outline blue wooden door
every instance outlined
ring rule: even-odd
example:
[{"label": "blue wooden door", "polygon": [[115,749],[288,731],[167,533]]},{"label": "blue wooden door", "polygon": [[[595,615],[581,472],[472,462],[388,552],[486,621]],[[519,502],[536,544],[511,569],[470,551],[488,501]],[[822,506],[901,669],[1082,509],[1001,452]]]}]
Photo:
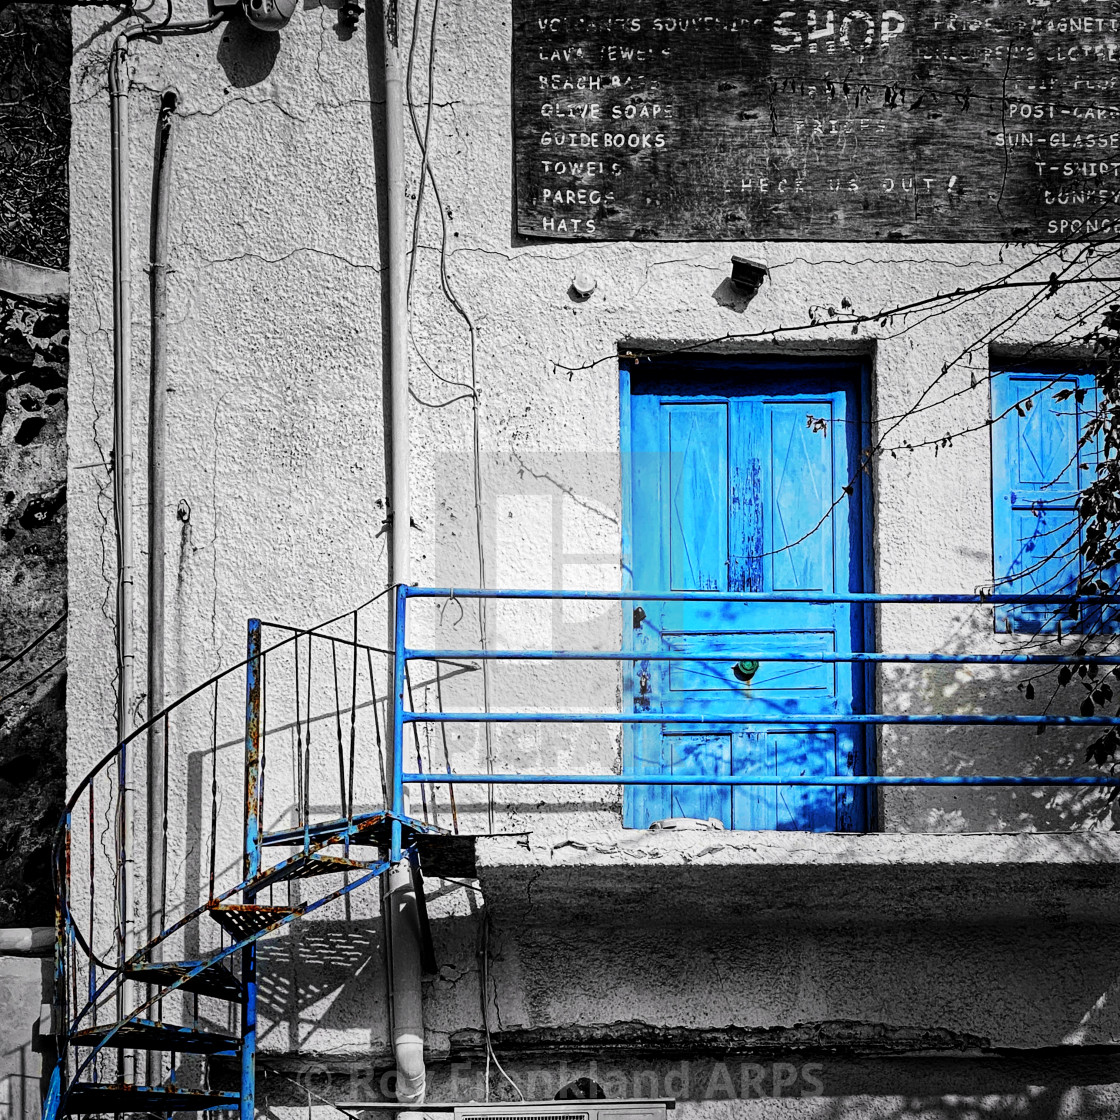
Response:
[{"label": "blue wooden door", "polygon": [[[645,359],[622,370],[628,498],[627,520],[631,584],[636,591],[858,591],[864,589],[864,495],[857,464],[861,430],[860,369],[836,364],[767,366],[697,358],[686,364]],[[697,651],[697,660],[635,662],[627,678],[625,703],[636,712],[697,716],[698,723],[645,724],[627,731],[625,762],[629,772],[713,776],[712,784],[627,787],[624,824],[638,828],[668,817],[719,818],[727,828],[856,831],[866,828],[866,800],[857,787],[733,786],[718,783],[719,775],[828,776],[865,773],[864,737],[856,727],[809,723],[795,726],[719,723],[720,716],[831,716],[863,710],[865,669],[849,663],[769,660],[766,653],[841,653],[865,649],[865,611],[851,604],[662,602],[652,598],[636,603],[627,631],[633,650]],[[737,663],[733,653],[762,652],[757,668]]]},{"label": "blue wooden door", "polygon": [[[1076,506],[1081,487],[1095,476],[1085,467],[1095,463],[1096,448],[1081,446],[1088,420],[1096,411],[1095,379],[1091,373],[1050,369],[1027,371],[995,371],[992,378],[993,531],[996,591],[1012,594],[1076,594],[1081,570],[1082,532]],[[1001,605],[996,611],[997,628],[1042,633],[1074,628],[1082,621],[1087,629],[1101,622],[1098,611],[1081,620],[1076,606],[1044,604]]]}]

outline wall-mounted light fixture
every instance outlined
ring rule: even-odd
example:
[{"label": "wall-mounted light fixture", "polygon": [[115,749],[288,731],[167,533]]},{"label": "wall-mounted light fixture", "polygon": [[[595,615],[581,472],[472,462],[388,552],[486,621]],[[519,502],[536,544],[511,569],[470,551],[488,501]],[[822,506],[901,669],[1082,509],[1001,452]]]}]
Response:
[{"label": "wall-mounted light fixture", "polygon": [[750,297],[756,295],[765,280],[769,275],[769,268],[760,262],[732,255],[732,263],[731,282],[737,290]]},{"label": "wall-mounted light fixture", "polygon": [[575,298],[581,301],[588,299],[595,291],[597,287],[597,279],[589,273],[579,271],[572,279],[570,290]]}]

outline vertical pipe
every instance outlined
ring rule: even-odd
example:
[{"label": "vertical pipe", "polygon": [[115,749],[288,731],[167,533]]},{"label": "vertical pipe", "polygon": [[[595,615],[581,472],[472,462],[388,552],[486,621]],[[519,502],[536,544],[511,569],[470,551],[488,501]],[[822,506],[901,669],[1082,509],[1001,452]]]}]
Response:
[{"label": "vertical pipe", "polygon": [[403,721],[405,678],[406,601],[407,597],[407,587],[399,583],[395,590],[394,607],[394,635],[392,723],[392,743],[391,790],[393,815],[390,862],[395,864],[402,859],[402,830],[400,817],[404,815],[403,756]]},{"label": "vertical pipe", "polygon": [[[407,348],[408,334],[408,279],[406,237],[404,146],[404,64],[400,48],[398,0],[384,0],[382,25],[385,71],[386,170],[387,192],[387,322],[390,393],[390,493],[391,529],[390,581],[398,586],[410,582],[410,531],[411,519],[409,465],[409,378]],[[402,597],[394,598],[394,611],[402,605]],[[406,800],[393,810],[403,813]],[[390,624],[397,630],[395,613]],[[394,772],[392,790],[396,790],[395,776]],[[401,858],[398,848],[394,859]]]},{"label": "vertical pipe", "polygon": [[[258,619],[250,619],[248,625],[246,681],[245,793],[244,878],[250,880],[259,873],[261,845],[259,807],[261,702],[261,625]],[[240,1120],[255,1120],[255,1087],[257,996],[256,973],[256,943],[242,950],[241,1061]],[[243,893],[243,903],[252,904],[256,893],[248,887]]]},{"label": "vertical pipe", "polygon": [[56,885],[55,898],[55,935],[54,990],[59,1009],[59,1018],[55,1029],[56,1051],[56,1063],[43,1113],[44,1120],[53,1120],[57,1112],[63,1085],[68,1083],[69,1057],[68,1033],[72,1017],[76,1012],[69,998],[67,982],[67,960],[71,932],[70,889],[71,836],[72,816],[68,810],[63,819],[61,843],[57,839],[54,851]]},{"label": "vertical pipe", "polygon": [[[118,676],[116,730],[118,744],[128,736],[134,714],[133,565],[131,374],[131,320],[128,92],[127,55],[129,36],[122,32],[113,43],[108,68],[110,103],[112,258],[113,267],[114,421],[113,458],[114,497],[117,543],[116,639]],[[133,849],[135,829],[135,810],[131,750],[121,750],[119,769],[120,796],[118,909],[121,928],[120,959],[127,960],[134,955],[136,944]],[[135,1052],[121,1050],[119,1076],[124,1083],[135,1083]],[[121,1018],[132,1005],[130,982],[122,981],[118,990],[118,1013]]]},{"label": "vertical pipe", "polygon": [[[168,90],[161,99],[155,142],[150,240],[150,348],[148,442],[147,716],[150,723],[147,739],[147,940],[153,944],[148,957],[155,962],[162,958],[161,946],[156,940],[165,926],[167,776],[165,761],[167,721],[155,719],[165,704],[165,629],[164,625],[166,477],[166,340],[170,185],[174,138],[173,121],[178,95]],[[161,1084],[163,1079],[163,1054],[154,1050],[147,1053],[148,1085]]]},{"label": "vertical pipe", "polygon": [[405,813],[404,770],[404,703],[406,683],[407,585],[398,582],[394,597],[394,613],[392,721],[392,811],[390,869],[385,879],[387,886],[383,897],[389,935],[387,939],[393,1041],[396,1064],[396,1096],[401,1103],[409,1106],[423,1104],[426,1093],[426,1069],[424,1060],[421,938],[418,901],[412,864],[402,851],[402,817]]},{"label": "vertical pipe", "polygon": [[117,710],[118,742],[127,736],[132,715],[134,654],[132,617],[134,584],[134,564],[132,498],[131,335],[129,127],[128,112],[127,35],[118,35],[111,52],[109,71],[111,134],[111,194],[114,340],[114,432],[113,465],[118,544],[117,633],[119,681]]},{"label": "vertical pipe", "polygon": [[398,1100],[408,1105],[424,1102],[426,1075],[424,1061],[419,926],[409,864],[402,860],[401,816],[407,811],[403,785],[403,728],[401,719],[404,685],[405,587],[410,579],[410,535],[408,334],[404,143],[404,62],[400,49],[398,0],[384,0],[382,25],[385,71],[386,170],[387,190],[387,322],[390,388],[390,504],[392,519],[391,582],[396,585],[393,620],[394,646],[392,805],[394,816],[390,846],[391,868],[382,897],[386,919],[393,1038],[396,1063]]},{"label": "vertical pipe", "polygon": [[410,580],[410,543],[409,416],[407,335],[408,329],[405,171],[404,166],[404,68],[399,39],[399,13],[397,0],[384,0],[383,19],[385,74],[386,167],[387,191],[387,271],[388,346],[390,389],[390,501],[392,520],[391,559],[391,580],[398,585]]},{"label": "vertical pipe", "polygon": [[[147,705],[149,728],[147,746],[147,867],[148,941],[154,940],[164,928],[166,849],[160,825],[164,815],[167,775],[165,771],[163,722],[154,720],[165,704],[164,600],[166,535],[166,409],[167,387],[166,346],[170,182],[172,167],[176,94],[168,90],[161,99],[156,135],[150,241],[151,255],[150,282],[151,333],[148,432],[148,592]],[[150,958],[158,959],[159,947],[154,945]]]}]

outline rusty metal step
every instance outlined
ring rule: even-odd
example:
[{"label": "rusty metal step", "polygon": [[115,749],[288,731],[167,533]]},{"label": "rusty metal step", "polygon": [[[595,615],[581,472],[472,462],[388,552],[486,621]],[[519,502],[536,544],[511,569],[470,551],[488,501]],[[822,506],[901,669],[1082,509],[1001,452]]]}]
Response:
[{"label": "rusty metal step", "polygon": [[359,872],[368,871],[372,865],[368,863],[315,852],[298,854],[260,873],[250,884],[250,888],[254,893],[279,883],[329,874],[336,874],[348,871]]},{"label": "rusty metal step", "polygon": [[240,1094],[236,1092],[211,1090],[188,1090],[171,1087],[105,1083],[79,1083],[73,1086],[64,1101],[63,1109],[66,1114],[84,1114],[139,1113],[168,1115],[176,1111],[237,1110],[240,1106]]},{"label": "rusty metal step", "polygon": [[[475,851],[476,836],[450,833],[418,821],[403,823],[402,838],[404,846],[416,848],[425,875],[432,877],[477,878]],[[382,847],[388,847],[392,821],[389,817],[380,816],[361,822],[355,821],[351,844],[376,844]]]},{"label": "rusty metal step", "polygon": [[253,904],[222,904],[208,907],[208,914],[236,941],[240,941],[264,930],[286,916],[299,912],[300,908],[296,907],[269,906]]},{"label": "rusty metal step", "polygon": [[[414,847],[418,851],[425,874],[436,877],[473,878],[477,876],[475,854],[476,836],[453,834],[419,820],[402,821],[402,841],[405,848]],[[313,843],[311,854],[327,846],[343,844],[348,840],[351,845],[375,845],[381,848],[389,847],[393,817],[382,812],[356,816],[351,822],[344,818],[312,824],[307,831]],[[303,843],[306,836],[302,827],[266,833],[262,841],[267,846],[295,846]]]},{"label": "rusty metal step", "polygon": [[205,1031],[142,1019],[132,1019],[117,1023],[102,1024],[74,1032],[70,1037],[71,1045],[82,1047],[95,1047],[115,1030],[109,1043],[114,1047],[212,1055],[234,1056],[241,1045],[237,1036]]},{"label": "rusty metal step", "polygon": [[[181,990],[228,1001],[241,1002],[243,995],[243,989],[238,979],[220,963],[210,966],[181,985]],[[124,973],[127,978],[143,983],[161,985],[169,985],[188,975],[203,962],[198,961],[148,962],[140,961],[125,967]]]}]

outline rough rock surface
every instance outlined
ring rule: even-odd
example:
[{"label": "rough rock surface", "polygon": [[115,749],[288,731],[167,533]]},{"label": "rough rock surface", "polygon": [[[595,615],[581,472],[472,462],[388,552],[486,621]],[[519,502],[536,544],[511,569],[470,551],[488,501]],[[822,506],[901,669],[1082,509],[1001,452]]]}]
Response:
[{"label": "rough rock surface", "polygon": [[58,626],[16,663],[7,664],[64,615],[66,595],[66,432],[68,353],[67,307],[57,302],[38,304],[0,296],[0,804],[0,925],[49,924],[53,919],[49,846],[61,806],[65,769],[65,623]]}]

